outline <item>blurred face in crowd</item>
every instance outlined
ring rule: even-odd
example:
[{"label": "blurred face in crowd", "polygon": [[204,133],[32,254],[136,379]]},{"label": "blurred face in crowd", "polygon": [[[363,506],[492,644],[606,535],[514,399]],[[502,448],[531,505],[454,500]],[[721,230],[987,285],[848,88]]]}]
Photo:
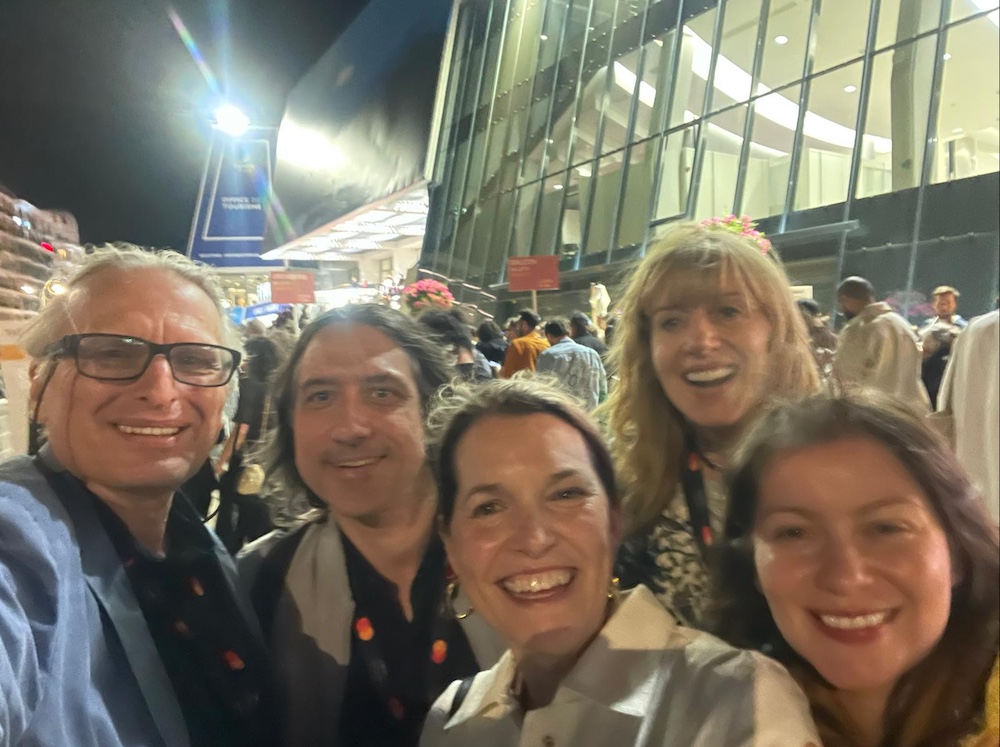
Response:
[{"label": "blurred face in crowd", "polygon": [[936,314],[942,318],[949,318],[955,314],[957,310],[957,301],[955,295],[951,293],[941,293],[933,297],[933,307]]},{"label": "blurred face in crowd", "polygon": [[923,490],[904,466],[882,443],[868,437],[853,437],[779,454],[761,477],[753,541],[759,584],[783,638],[835,688],[886,698],[898,679],[926,656],[942,636],[948,620],[954,576],[947,539]]},{"label": "blurred face in crowd", "polygon": [[[102,381],[80,375],[70,354],[57,360],[52,378],[42,394],[41,388],[47,368],[36,369],[32,385],[32,399],[42,396],[39,420],[45,426],[55,458],[97,494],[129,494],[159,498],[174,491],[203,465],[219,435],[227,387],[200,387],[175,381],[168,359],[161,355],[154,357],[143,374],[134,381]],[[104,270],[70,292],[67,309],[72,327],[65,333],[103,333],[139,338],[162,344],[185,342],[224,345],[223,324],[215,305],[205,292],[167,269]]]},{"label": "blurred face in crowd", "polygon": [[838,309],[843,316],[848,320],[855,318],[859,314],[868,306],[869,302],[867,299],[856,299],[843,295],[839,295],[837,300],[838,302]]},{"label": "blurred face in crowd", "polygon": [[360,519],[375,517],[407,500],[425,463],[421,402],[411,359],[392,339],[371,326],[352,324],[334,324],[321,329],[309,344],[297,368],[293,421],[296,467],[304,482],[338,517]]},{"label": "blurred face in crowd", "polygon": [[771,325],[761,310],[751,305],[746,295],[730,280],[724,278],[713,288],[708,287],[694,293],[667,291],[646,310],[650,320],[650,346],[654,370],[664,393],[685,418],[696,426],[706,428],[733,426],[742,421],[745,416],[765,395],[769,379],[768,366]]},{"label": "blurred face in crowd", "polygon": [[551,414],[534,414],[522,416],[486,416],[471,426],[458,442],[455,454],[457,493],[451,525],[443,534],[450,561],[475,610],[502,636],[517,657],[536,655],[568,656],[581,651],[602,626],[608,610],[608,591],[620,522],[594,468],[586,442],[578,430]]}]

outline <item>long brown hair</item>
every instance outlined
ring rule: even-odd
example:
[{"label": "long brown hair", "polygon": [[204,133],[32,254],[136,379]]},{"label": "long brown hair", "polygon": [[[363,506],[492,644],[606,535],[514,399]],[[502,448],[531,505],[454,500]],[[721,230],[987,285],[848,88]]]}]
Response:
[{"label": "long brown hair", "polygon": [[870,395],[843,397],[818,396],[778,406],[763,415],[749,431],[734,460],[728,481],[729,507],[724,537],[714,570],[713,632],[735,645],[765,651],[789,667],[807,693],[826,746],[851,745],[852,724],[837,707],[830,684],[782,638],[761,591],[757,588],[751,537],[755,523],[761,478],[778,455],[814,445],[859,436],[872,438],[890,450],[921,487],[948,540],[959,581],[953,589],[949,619],[940,641],[921,662],[899,679],[892,692],[884,718],[883,746],[890,747],[942,747],[954,744],[973,730],[983,711],[985,685],[1000,646],[1000,544],[997,527],[987,515],[983,501],[971,485],[949,448],[925,423],[901,405]]},{"label": "long brown hair", "polygon": [[655,375],[650,348],[650,306],[665,293],[688,296],[713,293],[724,278],[732,278],[746,297],[747,307],[759,309],[771,323],[771,391],[787,396],[805,395],[819,389],[819,379],[804,323],[792,297],[787,276],[775,253],[764,255],[752,240],[718,229],[688,223],[680,224],[650,250],[628,278],[621,300],[622,319],[616,328],[608,369],[618,370],[619,381],[599,414],[607,418],[613,452],[626,497],[626,508],[631,531],[652,523],[675,496],[685,437],[683,419],[668,399]]}]

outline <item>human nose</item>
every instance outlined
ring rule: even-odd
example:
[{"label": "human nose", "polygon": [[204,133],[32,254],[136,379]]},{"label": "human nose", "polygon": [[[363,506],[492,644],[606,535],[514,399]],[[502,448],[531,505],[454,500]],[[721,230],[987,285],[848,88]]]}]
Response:
[{"label": "human nose", "polygon": [[824,590],[839,594],[844,594],[868,583],[870,576],[868,559],[863,550],[851,538],[830,538],[825,543],[818,562],[817,585]]},{"label": "human nose", "polygon": [[717,326],[707,311],[702,308],[696,308],[690,315],[686,333],[686,342],[689,349],[693,351],[709,350],[718,347],[720,340]]},{"label": "human nose", "polygon": [[518,517],[514,529],[519,549],[531,558],[539,558],[545,555],[555,544],[555,534],[551,525],[551,519],[540,509],[533,507],[518,509]]},{"label": "human nose", "polygon": [[346,393],[341,398],[340,407],[335,410],[333,417],[331,436],[333,440],[348,445],[357,445],[370,436],[372,431],[369,409],[358,395],[354,393]]},{"label": "human nose", "polygon": [[139,378],[137,383],[142,387],[142,397],[154,403],[170,403],[178,397],[178,383],[174,377],[172,367],[165,355],[158,354],[153,356],[144,372]]}]

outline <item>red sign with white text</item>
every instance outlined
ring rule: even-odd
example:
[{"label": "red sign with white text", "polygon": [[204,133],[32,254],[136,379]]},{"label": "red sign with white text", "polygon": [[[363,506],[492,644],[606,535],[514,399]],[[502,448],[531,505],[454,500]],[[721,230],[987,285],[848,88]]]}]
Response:
[{"label": "red sign with white text", "polygon": [[274,271],[270,273],[271,295],[271,302],[277,304],[315,304],[315,277],[313,273],[300,272]]},{"label": "red sign with white text", "polygon": [[555,255],[522,257],[513,257],[508,259],[508,282],[509,290],[513,292],[553,290],[558,290],[560,286],[559,271],[558,265],[559,257]]}]

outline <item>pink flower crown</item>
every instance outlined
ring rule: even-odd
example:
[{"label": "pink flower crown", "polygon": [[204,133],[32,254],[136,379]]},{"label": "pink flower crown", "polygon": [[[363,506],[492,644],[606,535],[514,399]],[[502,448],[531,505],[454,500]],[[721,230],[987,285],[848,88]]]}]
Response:
[{"label": "pink flower crown", "polygon": [[725,217],[715,217],[701,221],[701,225],[710,228],[715,228],[733,233],[749,239],[756,243],[763,254],[768,254],[772,248],[770,240],[766,238],[765,234],[756,229],[757,223],[748,216],[738,216],[731,214]]}]

